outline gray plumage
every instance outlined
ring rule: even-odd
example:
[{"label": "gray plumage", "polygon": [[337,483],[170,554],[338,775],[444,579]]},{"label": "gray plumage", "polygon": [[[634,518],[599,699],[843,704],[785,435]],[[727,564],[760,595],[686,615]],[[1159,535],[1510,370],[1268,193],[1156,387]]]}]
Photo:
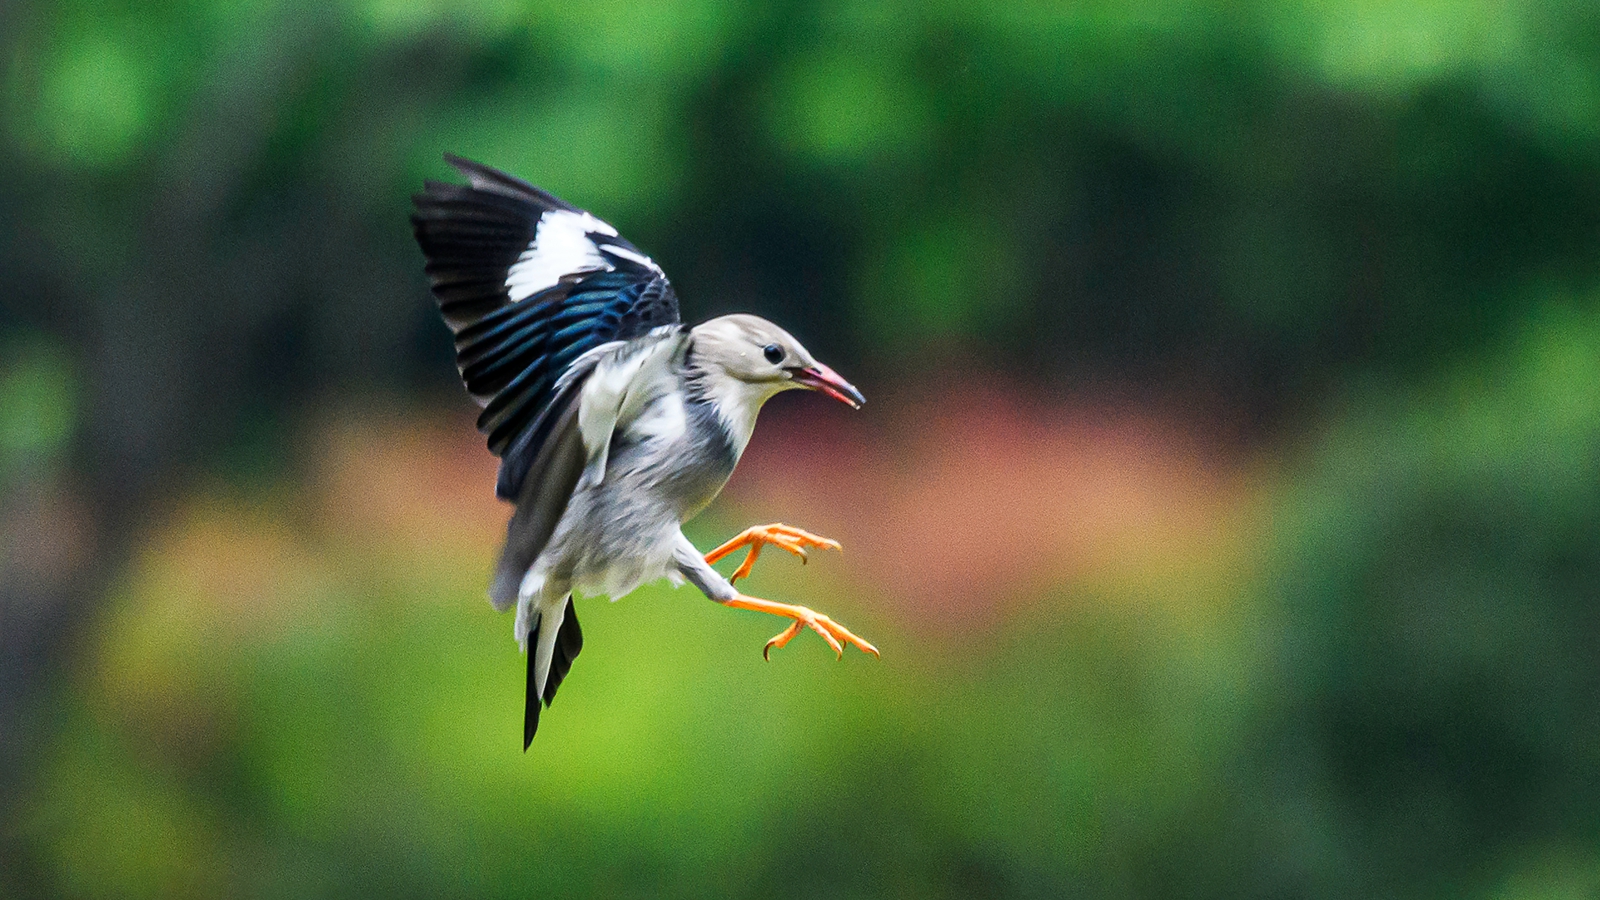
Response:
[{"label": "gray plumage", "polygon": [[468,186],[432,183],[416,199],[415,227],[446,320],[456,334],[463,379],[486,410],[479,423],[502,460],[499,491],[517,506],[488,592],[496,609],[516,608],[514,635],[529,655],[525,747],[537,728],[540,704],[548,705],[582,643],[571,599],[574,595],[618,598],[655,579],[687,580],[715,601],[769,603],[741,596],[682,534],[681,525],[711,502],[734,471],[765,401],[783,390],[809,387],[858,407],[861,395],[776,324],[751,315],[726,315],[690,329],[678,321],[676,298],[659,267],[600,220],[505,174],[453,158],[472,183]]},{"label": "gray plumage", "polygon": [[[512,527],[496,574],[494,600],[501,609],[514,600],[517,605],[516,636],[525,641],[538,619],[542,638],[532,647],[535,693],[542,695],[566,600],[572,594],[617,598],[658,579],[689,580],[714,600],[727,600],[738,592],[710,566],[682,533],[680,526],[710,503],[728,480],[751,435],[761,404],[781,390],[801,386],[781,374],[781,367],[763,363],[774,376],[751,382],[730,373],[726,362],[744,346],[753,355],[769,344],[784,347],[786,360],[816,365],[802,346],[778,326],[753,316],[737,315],[714,320],[692,330],[666,328],[602,352],[576,401],[577,414],[567,418],[550,440],[567,448],[549,468],[526,482],[525,497],[537,509],[541,498],[568,498],[552,527],[547,514],[528,519],[529,528]],[[580,426],[584,403],[605,404],[611,379],[618,379],[634,400],[595,438],[587,442]],[[609,455],[602,475],[583,462],[603,452]],[[653,357],[654,365],[630,367],[641,356]],[[506,589],[514,578],[516,593]]]}]

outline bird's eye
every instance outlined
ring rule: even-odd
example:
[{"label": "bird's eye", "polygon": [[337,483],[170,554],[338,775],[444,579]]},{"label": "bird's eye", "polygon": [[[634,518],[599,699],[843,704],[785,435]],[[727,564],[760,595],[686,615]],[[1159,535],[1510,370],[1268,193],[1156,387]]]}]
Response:
[{"label": "bird's eye", "polygon": [[763,352],[766,359],[771,364],[776,365],[783,361],[785,354],[784,350],[776,344],[769,344],[763,348]]}]

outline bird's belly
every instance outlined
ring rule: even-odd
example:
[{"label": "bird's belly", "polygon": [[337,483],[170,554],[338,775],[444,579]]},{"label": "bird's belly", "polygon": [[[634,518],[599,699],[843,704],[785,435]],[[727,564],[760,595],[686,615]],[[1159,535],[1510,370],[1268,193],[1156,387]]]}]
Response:
[{"label": "bird's belly", "polygon": [[586,555],[584,563],[573,572],[572,589],[581,596],[601,596],[616,599],[626,595],[645,584],[677,575],[672,556],[673,540],[668,539],[647,547],[632,547],[633,552],[613,555],[601,553]]},{"label": "bird's belly", "polygon": [[730,477],[736,458],[690,415],[687,429],[677,426],[677,414],[667,414],[643,428],[632,429],[612,446],[610,459],[601,483],[580,488],[572,497],[550,541],[535,566],[584,595],[618,598],[649,582],[678,576],[674,556],[681,524],[707,506]]},{"label": "bird's belly", "polygon": [[619,598],[644,584],[677,574],[673,554],[681,521],[674,506],[659,498],[624,490],[606,491],[611,475],[597,489],[576,494],[558,528],[557,534],[537,563],[581,595]]}]

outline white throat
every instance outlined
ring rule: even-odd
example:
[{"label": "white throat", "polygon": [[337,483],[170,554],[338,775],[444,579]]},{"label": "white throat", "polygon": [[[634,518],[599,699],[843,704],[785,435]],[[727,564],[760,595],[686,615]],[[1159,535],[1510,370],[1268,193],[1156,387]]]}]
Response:
[{"label": "white throat", "polygon": [[791,385],[781,382],[752,383],[730,376],[718,370],[705,371],[701,382],[704,394],[711,403],[732,442],[736,457],[742,454],[752,435],[761,406],[773,396]]}]

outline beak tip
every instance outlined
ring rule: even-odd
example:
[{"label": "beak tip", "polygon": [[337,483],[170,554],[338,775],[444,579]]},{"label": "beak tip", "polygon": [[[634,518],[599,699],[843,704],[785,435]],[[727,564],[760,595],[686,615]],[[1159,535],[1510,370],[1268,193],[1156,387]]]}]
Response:
[{"label": "beak tip", "polygon": [[860,409],[866,401],[861,392],[831,369],[820,364],[792,371],[791,376],[797,384],[808,389],[820,391],[856,409]]}]

